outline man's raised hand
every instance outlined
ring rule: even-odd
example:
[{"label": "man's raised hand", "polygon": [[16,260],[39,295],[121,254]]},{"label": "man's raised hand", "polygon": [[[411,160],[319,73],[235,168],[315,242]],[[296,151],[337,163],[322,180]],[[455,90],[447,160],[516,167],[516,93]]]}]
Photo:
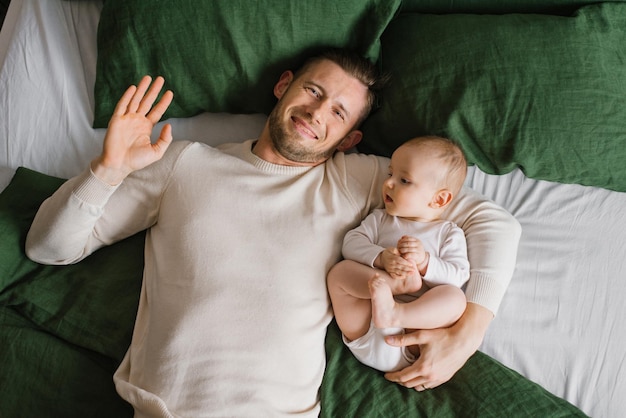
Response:
[{"label": "man's raised hand", "polygon": [[164,93],[158,102],[154,104],[164,84],[163,77],[158,77],[152,82],[151,76],[144,76],[137,86],[130,86],[122,96],[116,106],[105,135],[102,154],[92,162],[92,170],[98,178],[112,185],[118,184],[130,173],[148,166],[162,157],[172,140],[172,134],[171,125],[167,124],[162,128],[159,138],[152,144],[151,139],[151,134],[154,127],[161,118],[173,100],[173,93],[169,90]]}]

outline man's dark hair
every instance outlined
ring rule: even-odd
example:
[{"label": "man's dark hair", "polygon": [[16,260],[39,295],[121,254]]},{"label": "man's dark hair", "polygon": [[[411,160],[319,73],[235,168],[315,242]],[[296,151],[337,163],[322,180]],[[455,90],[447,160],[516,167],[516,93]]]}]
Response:
[{"label": "man's dark hair", "polygon": [[310,57],[296,73],[296,77],[301,73],[305,71],[312,65],[324,60],[328,60],[338,65],[347,73],[358,80],[364,85],[368,87],[368,94],[366,106],[363,113],[359,119],[359,125],[369,115],[372,110],[378,107],[381,91],[389,79],[388,75],[382,73],[376,65],[356,52],[347,49],[333,48],[329,48],[314,56]]}]

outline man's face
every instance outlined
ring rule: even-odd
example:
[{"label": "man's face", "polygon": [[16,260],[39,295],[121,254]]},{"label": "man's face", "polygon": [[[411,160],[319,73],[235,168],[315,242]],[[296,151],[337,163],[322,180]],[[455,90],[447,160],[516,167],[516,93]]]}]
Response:
[{"label": "man's face", "polygon": [[315,165],[323,162],[329,158],[339,146],[349,148],[352,142],[360,140],[362,133],[353,130],[365,109],[367,97],[367,87],[344,71],[336,64],[330,61],[324,60],[310,67],[296,78],[281,79],[275,90],[279,100],[269,117],[269,127],[271,139],[275,150],[283,157],[294,162]]}]

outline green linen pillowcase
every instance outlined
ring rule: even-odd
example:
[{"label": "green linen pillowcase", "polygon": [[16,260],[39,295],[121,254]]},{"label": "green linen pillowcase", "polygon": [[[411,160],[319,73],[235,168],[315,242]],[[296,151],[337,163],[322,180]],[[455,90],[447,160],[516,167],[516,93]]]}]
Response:
[{"label": "green linen pillowcase", "polygon": [[334,321],[329,325],[326,342],[327,365],[320,393],[322,409],[321,418],[347,417],[443,417],[480,417],[484,418],[519,417],[540,417],[563,418],[586,417],[584,413],[568,402],[550,393],[538,385],[481,352],[475,353],[450,381],[433,390],[418,392],[387,381],[383,374],[358,362],[343,343],[339,329]]},{"label": "green linen pillowcase", "polygon": [[324,47],[348,47],[375,61],[379,54],[381,34],[400,6],[401,0],[351,0],[336,2],[317,0],[302,2],[278,0],[220,0],[205,2],[190,0],[161,1],[139,0],[107,0],[103,6],[98,31],[98,52],[95,91],[95,110],[94,127],[106,127],[118,99],[129,85],[138,83],[144,74],[164,76],[167,88],[174,92],[174,101],[163,118],[188,117],[202,112],[269,113],[275,102],[272,90],[282,71],[295,68],[311,51]]},{"label": "green linen pillowcase", "polygon": [[558,14],[571,13],[580,7],[590,4],[603,2],[605,0],[519,0],[513,1],[491,0],[460,0],[445,2],[438,0],[403,0],[401,12],[410,12],[440,14],[455,13],[506,14],[504,13],[529,13]]},{"label": "green linen pillowcase", "polygon": [[65,266],[54,266],[40,265],[28,259],[24,251],[26,235],[40,204],[62,184],[63,180],[19,167],[11,182],[0,195],[0,295],[0,305],[10,307],[42,329],[76,345],[99,353],[120,362],[129,345],[135,320],[143,274],[143,254],[145,233],[140,233],[96,252],[77,264]]},{"label": "green linen pillowcase", "polygon": [[596,186],[626,192],[626,27],[626,3],[608,3],[583,7],[570,17],[529,14],[483,15],[458,14],[446,15],[404,14],[392,22],[382,37],[383,69],[391,74],[392,80],[384,94],[381,108],[364,125],[364,142],[358,147],[362,151],[388,155],[402,142],[417,135],[434,134],[448,136],[460,143],[471,162],[490,174],[504,174],[519,166],[529,178]]}]

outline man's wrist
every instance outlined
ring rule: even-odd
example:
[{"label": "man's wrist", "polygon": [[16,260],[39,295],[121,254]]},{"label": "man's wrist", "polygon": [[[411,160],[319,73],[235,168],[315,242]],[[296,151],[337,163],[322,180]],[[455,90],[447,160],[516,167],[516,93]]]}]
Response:
[{"label": "man's wrist", "polygon": [[117,186],[127,177],[129,173],[123,170],[118,169],[109,167],[102,163],[102,159],[99,157],[91,162],[90,168],[93,175],[101,181],[112,186]]},{"label": "man's wrist", "polygon": [[485,307],[476,303],[468,302],[464,313],[454,326],[458,326],[457,331],[463,334],[465,339],[468,341],[474,341],[472,345],[477,349],[482,342],[490,324],[494,317],[493,313]]}]

